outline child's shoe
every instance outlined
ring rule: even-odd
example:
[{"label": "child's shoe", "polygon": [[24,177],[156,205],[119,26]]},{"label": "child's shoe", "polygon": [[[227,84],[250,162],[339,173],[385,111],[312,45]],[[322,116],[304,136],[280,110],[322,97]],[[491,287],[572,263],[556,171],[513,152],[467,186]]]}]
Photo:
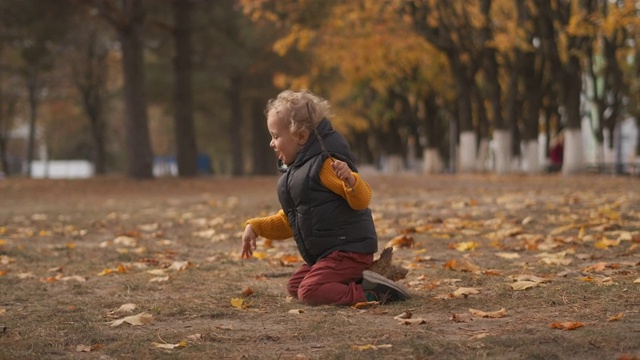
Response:
[{"label": "child's shoe", "polygon": [[411,297],[407,289],[391,280],[379,274],[369,270],[365,270],[363,273],[363,279],[361,284],[366,296],[367,301],[377,301],[383,304],[387,302],[405,300]]}]

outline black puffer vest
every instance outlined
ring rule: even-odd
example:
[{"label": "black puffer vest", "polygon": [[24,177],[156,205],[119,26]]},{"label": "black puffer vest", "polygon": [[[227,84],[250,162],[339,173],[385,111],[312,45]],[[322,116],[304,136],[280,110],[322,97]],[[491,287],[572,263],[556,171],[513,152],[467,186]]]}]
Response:
[{"label": "black puffer vest", "polygon": [[[304,147],[298,153],[295,161],[278,180],[278,195],[280,203],[290,223],[299,252],[307,264],[312,265],[324,257],[337,250],[348,252],[365,253],[375,253],[377,249],[377,237],[370,210],[353,210],[345,199],[323,186],[320,180],[320,171],[325,160],[328,156],[323,150],[316,136],[312,133]],[[353,172],[357,172],[353,155],[346,140],[338,133],[334,131],[331,124],[326,118],[319,123],[317,129],[329,153],[334,157],[347,163]]]}]

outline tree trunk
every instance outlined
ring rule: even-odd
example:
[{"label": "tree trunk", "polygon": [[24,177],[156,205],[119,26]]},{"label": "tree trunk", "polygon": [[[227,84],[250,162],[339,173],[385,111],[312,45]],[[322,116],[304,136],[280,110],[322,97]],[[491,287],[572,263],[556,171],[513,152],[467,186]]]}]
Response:
[{"label": "tree trunk", "polygon": [[457,95],[457,100],[458,130],[460,134],[460,142],[459,171],[464,173],[467,172],[473,172],[476,168],[477,140],[473,125],[471,95],[471,88],[473,80],[466,75],[467,70],[455,56],[449,56],[451,66],[455,80]]},{"label": "tree trunk", "polygon": [[275,173],[277,161],[272,150],[269,146],[269,142],[270,136],[267,130],[266,123],[266,119],[264,115],[264,108],[266,101],[257,98],[252,100],[251,105],[251,126],[252,130],[251,137],[252,150],[253,170],[253,175],[267,175]]},{"label": "tree trunk", "polygon": [[191,1],[173,0],[174,29],[173,33],[175,45],[174,70],[175,77],[174,88],[174,121],[178,175],[184,177],[192,177],[197,175],[197,149],[194,126],[193,113],[192,68],[192,57],[193,49],[191,39],[192,35],[191,20]]},{"label": "tree trunk", "polygon": [[140,29],[142,21],[142,5],[140,0],[130,0],[123,6],[124,16],[130,21],[117,29],[122,50],[122,64],[124,76],[125,115],[126,127],[126,142],[128,162],[127,167],[127,174],[133,178],[144,179],[153,178],[153,154],[151,148],[148,124],[147,105],[146,93],[144,87],[145,80],[144,75],[144,67],[143,48],[140,36]]},{"label": "tree trunk", "polygon": [[28,75],[27,83],[30,114],[27,144],[26,171],[26,176],[31,177],[31,165],[34,159],[35,153],[35,149],[37,118],[37,114],[39,103],[39,85],[37,77],[37,74],[33,73]]},{"label": "tree trunk", "polygon": [[102,112],[104,99],[103,95],[107,77],[106,68],[106,60],[108,52],[105,48],[101,48],[97,39],[97,33],[94,29],[89,35],[87,43],[86,54],[84,66],[79,66],[74,73],[76,84],[82,99],[82,104],[89,121],[91,135],[93,147],[92,159],[94,167],[94,174],[101,175],[106,173],[106,151],[105,147],[106,139],[106,126]]},{"label": "tree trunk", "polygon": [[583,150],[581,126],[580,105],[581,86],[580,61],[576,56],[571,56],[570,61],[567,65],[564,72],[563,82],[564,102],[567,126],[565,130],[565,139],[562,172],[565,175],[578,173],[583,170]]},{"label": "tree trunk", "polygon": [[231,117],[230,115],[229,135],[232,163],[232,167],[231,171],[233,176],[240,176],[244,174],[244,148],[241,135],[243,119],[241,98],[242,88],[241,90],[242,77],[239,75],[235,75],[230,78],[229,88],[227,91],[227,96],[229,100]]},{"label": "tree trunk", "polygon": [[495,171],[499,174],[506,174],[510,172],[511,168],[511,133],[508,129],[504,130],[496,129],[493,133],[494,147]]}]

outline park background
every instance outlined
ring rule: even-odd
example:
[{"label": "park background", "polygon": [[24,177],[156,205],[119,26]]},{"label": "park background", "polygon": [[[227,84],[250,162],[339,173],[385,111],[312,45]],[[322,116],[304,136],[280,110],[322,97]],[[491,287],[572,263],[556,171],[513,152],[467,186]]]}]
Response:
[{"label": "park background", "polygon": [[639,1],[596,0],[558,1],[467,0],[463,1],[332,1],[200,0],[151,1],[75,0],[41,1],[7,0],[0,4],[0,170],[5,176],[72,177],[122,173],[138,179],[166,175],[194,176],[203,173],[238,176],[276,173],[263,111],[268,100],[284,89],[308,88],[331,101],[335,126],[347,136],[361,164],[388,173],[403,171],[430,173],[456,172],[537,173],[559,168],[558,156],[549,154],[561,143],[562,174],[575,174],[586,170],[638,174],[640,91]]}]

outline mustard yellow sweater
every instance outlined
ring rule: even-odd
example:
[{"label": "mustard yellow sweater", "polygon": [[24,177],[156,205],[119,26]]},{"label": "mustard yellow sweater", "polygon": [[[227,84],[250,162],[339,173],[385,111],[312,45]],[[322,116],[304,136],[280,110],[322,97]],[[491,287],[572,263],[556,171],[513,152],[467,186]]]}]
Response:
[{"label": "mustard yellow sweater", "polygon": [[[332,161],[328,158],[324,162],[320,172],[320,181],[325,187],[344,198],[353,210],[361,210],[366,209],[369,205],[372,194],[369,184],[365,181],[356,173],[351,173],[355,177],[355,181],[353,189],[347,187],[342,180],[337,177],[332,167]],[[273,240],[283,240],[293,237],[293,233],[287,218],[282,209],[277,214],[270,216],[249,219],[246,223],[251,225],[258,236]]]}]

